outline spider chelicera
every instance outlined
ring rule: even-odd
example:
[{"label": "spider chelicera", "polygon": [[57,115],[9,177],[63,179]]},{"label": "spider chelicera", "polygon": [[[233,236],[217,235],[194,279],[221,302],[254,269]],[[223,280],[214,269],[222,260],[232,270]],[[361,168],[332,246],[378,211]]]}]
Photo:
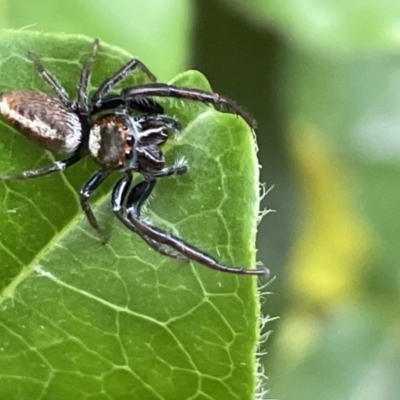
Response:
[{"label": "spider chelicera", "polygon": [[[191,88],[180,87],[154,82],[155,78],[145,65],[136,59],[132,59],[102,83],[89,98],[88,85],[92,66],[100,44],[96,38],[92,45],[91,51],[81,70],[76,101],[72,101],[65,90],[47,70],[35,54],[27,53],[38,73],[53,91],[55,96],[32,91],[13,91],[0,94],[0,114],[7,123],[44,149],[59,154],[73,154],[69,157],[39,169],[34,169],[11,175],[0,175],[0,180],[27,179],[46,175],[66,169],[87,155],[91,156],[100,167],[83,186],[80,192],[80,203],[90,224],[97,232],[104,243],[104,237],[88,199],[113,171],[123,172],[123,176],[115,185],[112,191],[111,202],[114,213],[123,224],[138,235],[153,249],[166,256],[186,261],[194,261],[213,269],[225,272],[248,275],[265,275],[269,270],[262,268],[249,270],[244,268],[232,267],[221,263],[211,256],[170,233],[155,227],[141,219],[141,209],[151,193],[158,179],[176,174],[184,174],[187,170],[185,159],[180,157],[172,166],[166,166],[161,146],[165,143],[171,133],[181,131],[179,122],[164,114],[163,107],[151,98],[155,96],[179,98],[223,106],[229,111],[241,116],[251,127],[254,121],[239,106],[218,94]],[[142,70],[152,82],[122,89],[118,94],[109,92],[135,69]],[[133,172],[141,174],[143,180],[132,187]]]}]

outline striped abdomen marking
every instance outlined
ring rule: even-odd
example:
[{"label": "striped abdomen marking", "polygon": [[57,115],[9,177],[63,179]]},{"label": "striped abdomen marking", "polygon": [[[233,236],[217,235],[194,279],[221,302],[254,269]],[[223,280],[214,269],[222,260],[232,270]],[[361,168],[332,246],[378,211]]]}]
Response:
[{"label": "striped abdomen marking", "polygon": [[78,147],[82,138],[82,127],[78,116],[73,112],[66,110],[59,100],[46,94],[30,91],[13,91],[0,95],[0,113],[4,121],[22,134],[27,138],[41,147],[54,153],[73,153]]}]

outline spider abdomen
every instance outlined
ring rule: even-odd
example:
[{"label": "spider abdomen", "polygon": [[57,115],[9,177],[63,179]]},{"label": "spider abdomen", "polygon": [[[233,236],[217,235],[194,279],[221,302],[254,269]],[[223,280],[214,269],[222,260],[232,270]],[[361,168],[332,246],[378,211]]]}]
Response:
[{"label": "spider abdomen", "polygon": [[82,125],[77,114],[66,109],[59,100],[43,93],[28,91],[13,91],[0,95],[0,113],[4,121],[19,132],[21,132],[26,138],[35,143],[42,148],[57,154],[64,154],[71,153],[77,150],[82,138]]}]

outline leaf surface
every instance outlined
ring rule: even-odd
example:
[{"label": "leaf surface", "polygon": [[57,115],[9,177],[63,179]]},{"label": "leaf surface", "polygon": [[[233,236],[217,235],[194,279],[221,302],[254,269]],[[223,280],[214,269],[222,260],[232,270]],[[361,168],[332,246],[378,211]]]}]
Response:
[{"label": "leaf surface", "polygon": [[[109,203],[110,189],[118,174],[95,196],[92,203],[102,225],[106,227],[109,241],[103,246],[83,216],[79,206],[77,193],[96,168],[91,160],[84,160],[63,173],[25,181],[0,182],[0,397],[10,399],[252,399],[254,390],[258,308],[255,278],[218,273],[198,265],[168,259],[154,252],[136,235],[121,225],[113,216]],[[187,175],[159,180],[145,215],[152,223],[172,232],[229,264],[255,268],[255,227],[258,214],[258,166],[251,131],[238,116],[218,112],[207,106],[180,101],[164,99],[166,110],[184,123],[185,128],[179,137],[170,140],[165,149],[169,164],[182,155],[188,160],[189,170]],[[0,36],[1,69],[1,91],[19,89],[49,91],[24,55],[29,50],[39,55],[45,65],[74,98],[80,68],[90,48],[90,39],[81,36],[51,35],[6,31]],[[21,135],[2,124],[0,128],[0,172],[16,172],[49,164],[54,158],[33,145]],[[101,43],[100,53],[95,64],[91,86],[92,90],[130,58],[129,54]],[[207,89],[209,84],[199,72],[189,71],[178,76],[172,83]],[[140,74],[134,74],[123,85],[143,83],[146,79]]]}]

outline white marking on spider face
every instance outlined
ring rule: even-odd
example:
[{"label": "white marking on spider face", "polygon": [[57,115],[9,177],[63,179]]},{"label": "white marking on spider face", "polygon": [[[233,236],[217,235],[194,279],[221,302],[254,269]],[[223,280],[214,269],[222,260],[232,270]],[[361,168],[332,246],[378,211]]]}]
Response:
[{"label": "white marking on spider face", "polygon": [[99,125],[95,125],[91,128],[89,136],[89,150],[91,155],[95,158],[97,158],[101,147],[101,128]]}]

